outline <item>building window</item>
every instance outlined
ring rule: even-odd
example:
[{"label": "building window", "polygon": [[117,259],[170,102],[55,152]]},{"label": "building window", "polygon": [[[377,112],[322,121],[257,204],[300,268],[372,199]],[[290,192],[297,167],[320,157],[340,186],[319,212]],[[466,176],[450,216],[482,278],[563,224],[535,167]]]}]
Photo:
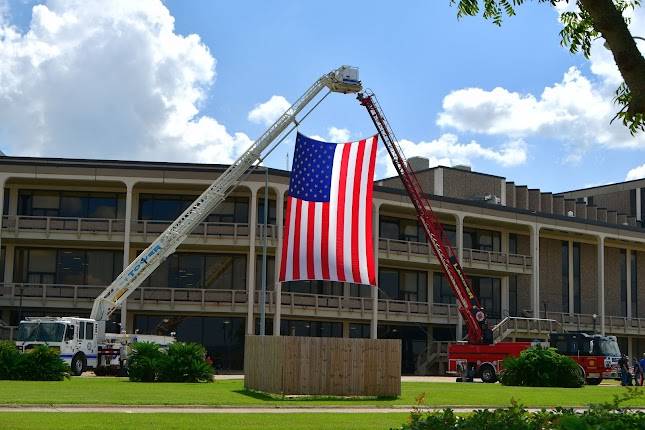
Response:
[{"label": "building window", "polygon": [[18,215],[33,216],[43,216],[85,218],[120,219],[125,219],[125,193],[79,192],[27,190],[20,190],[18,198]]},{"label": "building window", "polygon": [[349,338],[370,338],[370,324],[361,324],[351,323],[349,329],[350,327]]},{"label": "building window", "polygon": [[638,282],[637,275],[638,271],[637,264],[637,251],[631,251],[631,284],[630,291],[631,289],[632,309],[632,316],[637,318],[638,314]]},{"label": "building window", "polygon": [[387,217],[380,217],[379,232],[379,237],[385,239],[408,241],[426,243],[425,231],[419,225],[417,221],[412,219],[403,219]]},{"label": "building window", "polygon": [[581,313],[581,251],[579,242],[573,242],[573,273],[574,313]]},{"label": "building window", "polygon": [[[267,264],[266,277],[266,291],[272,291],[275,281],[275,257],[267,255],[266,266]],[[260,291],[262,282],[262,263],[263,259],[262,255],[257,255],[256,260],[255,273],[256,271],[255,280],[255,287],[257,291]]]},{"label": "building window", "polygon": [[474,249],[488,251],[501,252],[501,233],[496,231],[473,229],[464,229],[464,234],[463,241],[464,239],[463,247],[467,249]]},{"label": "building window", "polygon": [[637,196],[636,189],[633,189],[629,191],[630,195],[630,213],[628,213],[632,216],[636,216],[636,200]]},{"label": "building window", "polygon": [[44,284],[87,285],[109,285],[123,269],[123,251],[100,250],[17,248],[14,275],[16,282]]},{"label": "building window", "polygon": [[562,282],[561,289],[562,312],[567,313],[569,312],[569,241],[562,241],[562,245],[561,266],[562,266],[561,277]]},{"label": "building window", "polygon": [[452,290],[447,280],[443,274],[439,272],[433,272],[433,299],[434,303],[456,304],[456,300]]},{"label": "building window", "polygon": [[[519,316],[518,309],[517,297],[518,279],[518,275],[514,274],[509,275],[509,316]],[[511,254],[518,254],[518,239],[517,234],[513,233],[509,233],[509,247],[508,252]]]},{"label": "building window", "polygon": [[342,337],[342,322],[318,321],[296,320],[283,320],[281,322],[281,335],[290,336],[321,337]]},{"label": "building window", "polygon": [[619,267],[620,273],[620,297],[622,316],[627,316],[627,267],[626,250],[622,249],[620,251]]},{"label": "building window", "polygon": [[472,287],[481,304],[489,318],[497,319],[501,319],[501,281],[499,278],[483,277],[472,277]]},{"label": "building window", "polygon": [[356,284],[350,284],[350,296],[355,297],[371,297],[372,295],[372,288],[378,288],[370,285]]},{"label": "building window", "polygon": [[[264,203],[263,192],[259,192],[258,197],[257,212],[257,216],[258,224],[264,224]],[[268,225],[276,225],[276,201],[269,199],[268,204],[269,211],[267,215],[268,215]]]},{"label": "building window", "polygon": [[10,194],[10,189],[8,188],[4,188],[3,203],[3,215],[7,215],[9,214]]},{"label": "building window", "polygon": [[282,283],[282,288],[284,292],[288,292],[304,294],[333,295],[336,296],[342,296],[344,293],[343,283],[336,281],[310,280],[302,280],[298,281],[290,281]]},{"label": "building window", "polygon": [[401,300],[419,302],[427,302],[427,272],[398,270],[396,269],[381,269],[379,272],[379,295],[380,299]]},{"label": "building window", "polygon": [[242,290],[246,290],[246,268],[247,256],[240,254],[210,254],[188,253],[175,253],[166,259],[144,282],[144,286],[150,288],[180,288]]},{"label": "building window", "polygon": [[[150,194],[141,194],[139,201],[139,220],[173,221],[180,216],[195,200],[197,196]],[[248,213],[249,203],[247,197],[228,197],[204,220],[208,222],[239,223],[248,223]]]}]

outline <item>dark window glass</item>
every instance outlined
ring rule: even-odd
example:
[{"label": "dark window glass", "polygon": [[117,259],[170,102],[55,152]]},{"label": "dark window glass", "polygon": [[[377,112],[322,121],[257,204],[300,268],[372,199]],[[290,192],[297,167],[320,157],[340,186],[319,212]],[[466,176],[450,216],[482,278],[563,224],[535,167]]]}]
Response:
[{"label": "dark window glass", "polygon": [[[258,224],[264,224],[264,204],[263,191],[260,191],[258,195],[257,216]],[[276,225],[276,201],[269,199],[268,204],[269,209],[268,216],[268,225]]]},{"label": "dark window glass", "polygon": [[399,272],[395,270],[389,269],[379,269],[379,298],[384,299],[388,299],[397,300],[399,295]]},{"label": "dark window glass", "polygon": [[479,250],[501,252],[501,233],[496,231],[468,229],[464,229],[463,238],[464,240],[463,247],[467,249],[475,249]]},{"label": "dark window glass", "polygon": [[369,285],[357,284],[350,284],[350,296],[355,297],[371,297],[372,293],[372,288],[376,288]]},{"label": "dark window glass", "polygon": [[379,227],[379,237],[384,239],[399,240],[400,235],[399,232],[399,223],[392,219],[381,217]]},{"label": "dark window glass", "polygon": [[380,238],[386,239],[419,242],[425,243],[426,241],[425,233],[422,227],[420,227],[417,221],[412,219],[405,219],[385,217],[380,217],[379,234]]},{"label": "dark window glass", "polygon": [[574,241],[573,246],[573,276],[574,298],[574,313],[581,313],[581,262],[580,247],[580,243]]},{"label": "dark window glass", "polygon": [[421,302],[427,302],[427,272],[407,271],[402,271],[399,278],[401,279],[399,296],[401,300]]},{"label": "dark window glass", "polygon": [[222,254],[176,253],[166,259],[144,282],[144,287],[161,288],[191,288],[222,289],[226,290],[235,289],[242,290],[246,289],[246,256],[237,254],[226,255]]},{"label": "dark window glass", "polygon": [[291,281],[283,283],[283,292],[289,292],[305,294],[310,294],[329,295],[342,296],[344,293],[343,283],[334,281],[310,280],[304,280],[300,281]]},{"label": "dark window glass", "polygon": [[350,329],[349,338],[370,338],[370,324],[360,324],[350,323]]},{"label": "dark window glass", "polygon": [[509,316],[519,316],[518,310],[517,295],[518,279],[517,275],[509,275]]},{"label": "dark window glass", "polygon": [[481,277],[472,277],[471,279],[474,292],[479,299],[481,305],[485,310],[489,318],[497,319],[501,319],[501,281],[499,278]]},{"label": "dark window glass", "polygon": [[3,203],[3,215],[8,215],[9,213],[10,195],[10,191],[8,188],[4,188]]},{"label": "dark window glass", "polygon": [[455,304],[456,300],[453,293],[448,281],[442,273],[438,272],[433,272],[433,301],[436,303],[440,303]]},{"label": "dark window glass", "polygon": [[324,337],[342,337],[342,323],[340,322],[317,321],[295,320],[283,320],[281,322],[281,335],[290,336]]},{"label": "dark window glass", "polygon": [[562,241],[562,245],[561,266],[562,266],[561,277],[562,282],[561,289],[562,308],[562,312],[569,313],[569,245],[568,241]]},{"label": "dark window glass", "polygon": [[619,262],[620,268],[620,296],[622,316],[627,316],[627,268],[626,251],[623,249],[621,249]]},{"label": "dark window glass", "polygon": [[4,282],[5,263],[6,253],[5,248],[3,247],[1,248],[0,249],[0,282]]},{"label": "dark window glass", "polygon": [[631,287],[630,287],[632,299],[632,317],[638,317],[638,281],[637,276],[638,272],[637,263],[637,251],[631,251]]},{"label": "dark window glass", "polygon": [[508,252],[512,254],[517,254],[518,252],[518,239],[517,234],[513,233],[509,233],[509,247]]},{"label": "dark window glass", "polygon": [[83,218],[123,219],[125,214],[125,195],[121,193],[77,192],[67,192],[31,190],[20,190],[18,198],[18,215],[37,216],[53,216]]},{"label": "dark window glass", "polygon": [[[267,266],[266,275],[266,290],[269,291],[273,290],[273,288],[275,281],[275,258],[272,256],[267,256],[267,260],[266,262]],[[261,288],[262,278],[262,263],[263,259],[262,255],[258,255],[256,261],[256,283],[255,287],[258,292]]]},{"label": "dark window glass", "polygon": [[85,272],[85,252],[81,250],[62,250],[58,252],[57,271],[57,278],[56,283],[71,285],[79,285],[83,284]]},{"label": "dark window glass", "polygon": [[456,247],[456,227],[453,225],[447,225],[443,224],[443,229],[449,244],[453,247]]}]

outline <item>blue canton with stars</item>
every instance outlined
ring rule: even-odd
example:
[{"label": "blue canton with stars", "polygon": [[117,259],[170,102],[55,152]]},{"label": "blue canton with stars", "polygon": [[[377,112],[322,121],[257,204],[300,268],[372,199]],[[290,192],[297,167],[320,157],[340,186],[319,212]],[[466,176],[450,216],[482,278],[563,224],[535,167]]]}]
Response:
[{"label": "blue canton with stars", "polygon": [[329,202],[330,196],[331,181],[333,162],[336,144],[323,142],[312,139],[298,133],[296,140],[289,190],[289,195],[302,200],[318,202]]}]

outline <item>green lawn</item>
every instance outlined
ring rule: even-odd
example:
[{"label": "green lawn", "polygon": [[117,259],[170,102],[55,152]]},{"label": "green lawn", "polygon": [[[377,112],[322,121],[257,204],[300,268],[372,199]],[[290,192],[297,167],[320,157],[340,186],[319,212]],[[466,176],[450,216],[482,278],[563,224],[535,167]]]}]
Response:
[{"label": "green lawn", "polygon": [[[120,378],[73,378],[66,382],[0,381],[0,404],[86,404],[163,405],[258,406],[330,406],[335,405],[350,406],[367,405],[379,407],[414,405],[416,397],[425,392],[426,404],[432,406],[506,406],[512,397],[528,407],[579,406],[611,400],[615,394],[624,393],[624,388],[617,386],[586,386],[580,389],[505,387],[499,384],[473,384],[406,382],[402,383],[402,396],[395,399],[327,399],[315,398],[283,399],[245,391],[242,380],[223,380],[211,384],[149,383],[132,383]],[[645,396],[632,402],[633,406],[645,407]]]},{"label": "green lawn", "polygon": [[408,414],[269,414],[162,414],[90,413],[10,413],[0,413],[0,429],[63,429],[103,430],[107,428],[114,429],[186,429],[195,430],[199,429],[256,430],[280,430],[284,429],[305,430],[336,430],[340,429],[363,430],[385,430],[402,425],[406,420]]}]

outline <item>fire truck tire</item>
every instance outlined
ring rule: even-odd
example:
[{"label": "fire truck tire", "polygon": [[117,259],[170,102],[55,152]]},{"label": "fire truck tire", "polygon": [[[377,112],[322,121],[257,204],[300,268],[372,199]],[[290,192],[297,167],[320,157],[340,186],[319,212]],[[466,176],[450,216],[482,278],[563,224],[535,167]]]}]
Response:
[{"label": "fire truck tire", "polygon": [[598,385],[602,382],[602,378],[587,378],[586,380],[586,384],[589,385]]},{"label": "fire truck tire", "polygon": [[85,371],[87,366],[87,362],[84,354],[80,352],[73,357],[71,364],[71,373],[75,376],[79,376]]},{"label": "fire truck tire", "polygon": [[497,380],[497,376],[495,370],[492,365],[487,364],[485,364],[481,366],[479,371],[482,382],[487,383],[495,383]]}]

